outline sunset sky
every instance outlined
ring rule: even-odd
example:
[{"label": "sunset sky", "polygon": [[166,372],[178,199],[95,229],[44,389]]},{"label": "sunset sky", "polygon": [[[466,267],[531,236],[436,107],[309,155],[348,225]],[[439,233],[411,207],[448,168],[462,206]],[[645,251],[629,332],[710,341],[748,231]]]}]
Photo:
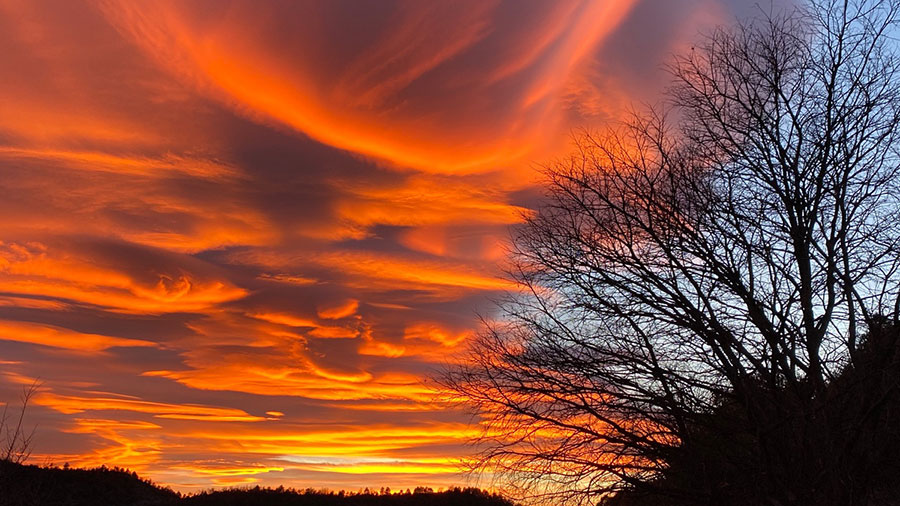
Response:
[{"label": "sunset sky", "polygon": [[261,0],[0,0],[0,400],[14,404],[22,386],[39,379],[42,385],[27,418],[37,426],[32,463],[123,466],[181,491],[246,484],[341,488],[483,485],[458,473],[455,461],[472,450],[464,442],[478,431],[478,422],[458,407],[437,403],[429,375],[458,356],[477,327],[476,314],[491,315],[490,299],[513,287],[501,274],[509,230],[540,202],[537,167],[567,153],[577,128],[600,129],[641,103],[657,101],[666,81],[661,66],[672,53],[688,50],[697,32],[753,12],[749,2],[717,0],[471,1]]}]

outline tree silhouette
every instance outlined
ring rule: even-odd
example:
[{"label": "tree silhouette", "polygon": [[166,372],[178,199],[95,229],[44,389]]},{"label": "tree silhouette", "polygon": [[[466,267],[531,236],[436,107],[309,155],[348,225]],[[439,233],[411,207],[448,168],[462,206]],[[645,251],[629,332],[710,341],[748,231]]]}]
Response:
[{"label": "tree silhouette", "polygon": [[17,417],[10,412],[8,402],[4,405],[0,420],[0,436],[2,443],[0,447],[0,461],[18,464],[25,462],[32,453],[32,442],[35,428],[28,429],[25,425],[25,416],[29,402],[40,386],[39,382],[36,380],[29,385],[23,387],[20,399],[20,407]]},{"label": "tree silhouette", "polygon": [[669,67],[673,79],[665,106],[635,115],[627,125],[602,134],[584,134],[574,156],[548,167],[546,203],[517,233],[511,274],[523,289],[501,302],[502,314],[477,337],[467,363],[447,373],[444,383],[487,422],[477,466],[503,476],[529,494],[547,499],[580,501],[623,490],[653,495],[657,504],[864,504],[874,497],[873,473],[891,460],[872,450],[881,437],[896,437],[898,370],[872,361],[872,337],[881,336],[880,354],[895,353],[900,303],[900,205],[898,142],[900,109],[897,56],[892,43],[900,3],[894,0],[815,2],[806,10],[767,14],[731,29],[719,29]]}]

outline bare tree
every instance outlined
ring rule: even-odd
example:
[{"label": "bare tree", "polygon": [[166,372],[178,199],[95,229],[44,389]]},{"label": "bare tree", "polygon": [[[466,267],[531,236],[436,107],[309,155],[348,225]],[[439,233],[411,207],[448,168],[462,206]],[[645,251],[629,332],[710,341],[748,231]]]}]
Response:
[{"label": "bare tree", "polygon": [[622,490],[644,491],[675,501],[725,504],[863,504],[870,500],[881,461],[873,431],[900,424],[894,403],[900,378],[895,359],[879,362],[878,383],[863,373],[876,357],[895,353],[900,312],[900,153],[900,82],[892,38],[900,4],[894,0],[816,2],[807,9],[766,15],[732,29],[720,29],[670,67],[673,80],[665,107],[642,114],[615,131],[582,136],[577,154],[548,168],[547,204],[516,234],[513,276],[524,289],[501,303],[502,314],[477,338],[467,364],[449,372],[444,383],[480,415],[486,426],[477,465],[542,498],[579,501]]},{"label": "bare tree", "polygon": [[25,462],[30,457],[32,450],[32,442],[35,428],[28,429],[25,425],[25,416],[29,402],[40,386],[37,381],[23,388],[20,399],[20,408],[17,417],[9,412],[9,403],[5,404],[0,419],[0,437],[4,437],[0,451],[0,461],[20,464]]}]

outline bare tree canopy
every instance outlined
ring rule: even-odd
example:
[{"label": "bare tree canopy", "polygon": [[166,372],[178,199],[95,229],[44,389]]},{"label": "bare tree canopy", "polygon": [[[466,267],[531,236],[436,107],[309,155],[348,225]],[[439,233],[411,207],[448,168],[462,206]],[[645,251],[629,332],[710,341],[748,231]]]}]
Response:
[{"label": "bare tree canopy", "polygon": [[577,154],[548,168],[546,205],[517,233],[512,274],[524,289],[502,303],[502,317],[489,323],[474,344],[467,364],[448,373],[444,382],[487,422],[479,465],[544,498],[581,501],[622,490],[640,491],[677,501],[721,504],[867,504],[882,473],[900,471],[885,437],[897,443],[900,415],[897,331],[900,326],[900,152],[900,83],[893,39],[900,1],[818,2],[803,10],[765,15],[734,28],[718,30],[670,66],[673,82],[664,108],[640,114],[616,131],[582,136]]}]

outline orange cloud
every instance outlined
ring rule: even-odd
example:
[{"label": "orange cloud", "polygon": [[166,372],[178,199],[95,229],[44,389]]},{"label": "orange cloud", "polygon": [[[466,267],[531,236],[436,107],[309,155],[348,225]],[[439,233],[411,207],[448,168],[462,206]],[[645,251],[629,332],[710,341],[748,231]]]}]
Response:
[{"label": "orange cloud", "polygon": [[355,187],[345,184],[339,185],[352,193],[338,205],[338,212],[342,218],[362,226],[377,224],[402,225],[418,225],[464,223],[470,226],[482,223],[502,225],[508,225],[523,222],[523,216],[530,214],[527,209],[506,203],[507,193],[517,186],[530,184],[528,178],[510,181],[499,178],[464,180],[433,176],[411,178],[402,185],[382,188],[374,187]]},{"label": "orange cloud", "polygon": [[300,348],[286,353],[282,347],[256,351],[256,356],[238,353],[223,355],[217,349],[201,349],[185,352],[185,362],[191,368],[184,370],[159,370],[143,372],[145,376],[169,378],[193,389],[242,392],[265,396],[286,395],[322,400],[350,400],[387,398],[416,400],[426,402],[434,399],[435,393],[421,382],[419,376],[399,371],[375,373],[362,369],[350,367],[336,367],[320,364],[313,360]]},{"label": "orange cloud", "polygon": [[45,392],[38,395],[34,400],[37,405],[45,406],[65,414],[77,414],[89,411],[127,411],[151,414],[155,417],[183,420],[194,420],[216,422],[222,421],[229,422],[250,422],[265,421],[265,417],[254,416],[237,409],[187,404],[176,404],[146,401],[132,398],[111,395],[86,397],[87,396],[67,396]]},{"label": "orange cloud", "polygon": [[301,317],[289,314],[279,313],[256,313],[249,316],[272,323],[294,327],[317,327],[318,323],[311,319]]},{"label": "orange cloud", "polygon": [[332,269],[346,277],[345,283],[351,288],[374,289],[417,289],[433,293],[438,296],[445,295],[452,298],[459,296],[459,289],[470,290],[516,290],[516,284],[490,272],[487,267],[464,262],[434,258],[423,258],[415,255],[391,254],[359,250],[333,249],[303,256],[289,252],[265,250],[245,251],[232,254],[229,260],[241,264],[255,265],[268,270],[283,269],[296,269],[305,263],[314,267]]},{"label": "orange cloud", "polygon": [[259,466],[238,468],[226,467],[210,467],[206,468],[200,467],[193,466],[184,468],[194,473],[210,475],[221,477],[241,476],[252,475],[271,472],[275,471],[279,472],[284,470],[284,467],[273,467]]},{"label": "orange cloud", "polygon": [[135,157],[127,157],[101,152],[71,151],[0,146],[0,155],[14,161],[23,159],[45,161],[63,164],[70,168],[85,171],[107,172],[120,175],[124,174],[140,176],[160,177],[161,173],[172,172],[203,178],[224,178],[231,179],[241,177],[235,169],[205,158],[189,158],[168,153],[161,158]]},{"label": "orange cloud", "polygon": [[373,424],[363,427],[341,425],[324,428],[309,428],[303,432],[281,429],[276,432],[262,430],[242,430],[224,429],[220,431],[186,431],[185,435],[209,439],[231,448],[238,443],[249,453],[264,453],[288,456],[341,456],[361,457],[390,455],[392,451],[422,444],[436,444],[462,440],[477,434],[477,429],[465,423],[452,423],[433,422],[418,426],[402,426],[382,424]]},{"label": "orange cloud", "polygon": [[306,464],[301,467],[309,470],[324,471],[352,474],[375,474],[379,473],[402,474],[414,473],[419,474],[451,473],[459,470],[460,464],[458,459],[443,458],[445,459],[421,459],[401,461],[389,460],[374,463],[368,462],[357,463],[352,465],[339,466],[327,464]]},{"label": "orange cloud", "polygon": [[358,353],[364,355],[368,355],[392,358],[403,356],[407,351],[406,347],[388,342],[375,340],[368,334],[358,349]]},{"label": "orange cloud", "polygon": [[234,186],[247,183],[232,167],[207,159],[168,155],[156,158],[125,157],[103,153],[0,147],[0,164],[17,168],[0,185],[13,194],[27,194],[30,200],[19,204],[16,199],[8,199],[0,205],[6,216],[0,220],[0,230],[5,238],[28,235],[36,231],[69,234],[73,229],[85,233],[91,232],[104,236],[115,236],[141,244],[189,253],[233,245],[254,245],[272,243],[278,235],[260,212],[243,205],[235,195],[230,199],[198,199],[196,195],[186,195],[173,192],[172,183],[180,178],[194,178],[211,190],[234,192]]},{"label": "orange cloud", "polygon": [[[561,98],[566,81],[581,61],[619,25],[634,1],[561,2],[544,6],[543,17],[555,20],[545,25],[531,25],[526,37],[514,31],[505,40],[490,39],[490,27],[497,17],[497,2],[477,2],[464,9],[443,5],[404,2],[392,15],[396,18],[386,37],[346,41],[357,45],[348,65],[328,66],[313,57],[325,34],[311,26],[299,29],[287,44],[273,44],[259,26],[279,23],[247,2],[232,2],[226,15],[218,17],[215,30],[205,29],[192,6],[178,2],[157,2],[149,6],[110,0],[100,4],[111,21],[161,63],[255,118],[285,124],[327,144],[410,167],[436,172],[453,173],[478,171],[519,160],[564,132],[552,104]],[[500,69],[480,83],[469,76],[461,83],[453,83],[459,69],[433,94],[418,96],[414,91],[418,83],[452,72],[450,64],[484,47],[491,48],[478,55]],[[506,92],[507,113],[485,125],[472,120],[486,97]],[[508,81],[514,74],[529,84],[510,95]],[[328,7],[323,5],[303,16],[310,20],[327,15]],[[518,52],[523,57],[510,65],[507,57]],[[427,103],[431,114],[424,117],[421,110]]]},{"label": "orange cloud", "polygon": [[443,286],[480,290],[515,290],[517,285],[498,276],[491,276],[463,264],[436,260],[405,259],[401,257],[350,251],[333,251],[316,257],[315,261],[330,267],[339,268],[354,278],[349,283],[360,286],[373,286],[367,283],[389,284],[394,287],[411,287],[431,291]]},{"label": "orange cloud", "polygon": [[76,332],[68,329],[49,325],[23,322],[0,320],[0,339],[5,340],[36,344],[84,352],[98,352],[114,347],[157,347],[157,343],[143,340]]},{"label": "orange cloud", "polygon": [[403,339],[424,339],[433,341],[447,347],[455,347],[471,336],[472,330],[455,331],[449,330],[437,323],[416,323],[405,328]]},{"label": "orange cloud", "polygon": [[398,242],[410,250],[423,252],[439,257],[450,257],[481,261],[503,262],[508,252],[507,242],[509,234],[506,227],[492,227],[487,229],[479,227],[441,226],[411,228],[399,235]]},{"label": "orange cloud", "polygon": [[[206,273],[190,272],[191,267],[206,268],[202,263],[190,258],[182,259],[186,266],[178,266],[178,258],[151,252],[144,257],[145,262],[159,261],[158,265],[129,265],[129,260],[115,256],[125,251],[96,249],[89,245],[74,243],[45,244],[40,242],[18,243],[5,243],[0,240],[0,290],[23,295],[50,297],[97,305],[121,311],[159,313],[181,311],[196,311],[243,297],[246,292],[227,281],[213,277]],[[127,248],[130,253],[140,251]]]},{"label": "orange cloud", "polygon": [[321,306],[318,310],[318,317],[326,319],[341,319],[353,315],[357,311],[359,304],[358,300],[348,299],[337,304],[328,306]]}]

